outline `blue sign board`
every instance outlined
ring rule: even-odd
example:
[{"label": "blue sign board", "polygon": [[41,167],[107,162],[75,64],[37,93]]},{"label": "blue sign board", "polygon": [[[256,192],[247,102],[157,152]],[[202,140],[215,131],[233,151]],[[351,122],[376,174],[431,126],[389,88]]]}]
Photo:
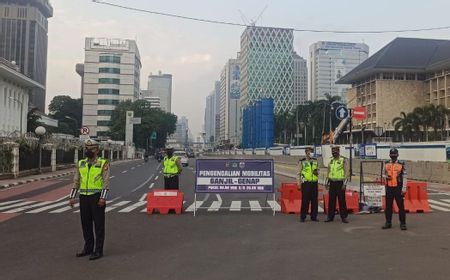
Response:
[{"label": "blue sign board", "polygon": [[274,193],[274,164],[273,160],[226,159],[198,159],[196,162],[196,175],[195,192],[200,193]]},{"label": "blue sign board", "polygon": [[349,117],[349,110],[344,106],[340,106],[336,108],[335,114],[337,119],[341,120],[345,119]]}]

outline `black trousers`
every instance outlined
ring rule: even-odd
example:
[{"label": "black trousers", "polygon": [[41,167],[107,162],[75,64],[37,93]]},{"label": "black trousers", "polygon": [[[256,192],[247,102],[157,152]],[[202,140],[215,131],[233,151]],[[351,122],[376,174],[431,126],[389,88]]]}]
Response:
[{"label": "black trousers", "polygon": [[406,224],[406,215],[404,206],[404,202],[402,194],[402,190],[401,187],[386,187],[386,207],[385,211],[386,223],[390,224],[392,223],[393,205],[394,198],[395,200],[397,205],[399,209],[399,219],[401,224]]},{"label": "black trousers", "polygon": [[171,189],[178,190],[179,188],[179,177],[177,174],[176,176],[168,177],[164,177],[164,189]]},{"label": "black trousers", "polygon": [[301,219],[305,219],[307,215],[309,209],[309,205],[311,205],[311,214],[310,212],[311,219],[316,219],[318,214],[318,182],[303,182],[302,185],[301,192],[302,190],[301,212]]},{"label": "black trousers", "polygon": [[[97,204],[100,198],[100,193],[89,195],[80,195],[80,213],[84,239],[85,243],[84,247],[84,251],[88,253],[94,252],[103,253],[103,249],[105,234],[105,206],[102,207]],[[94,227],[95,229],[95,240],[94,237]]]},{"label": "black trousers", "polygon": [[329,181],[330,184],[329,189],[329,193],[328,214],[328,219],[333,220],[335,215],[336,209],[336,198],[338,199],[339,205],[339,213],[341,217],[341,219],[343,219],[347,218],[348,214],[345,197],[345,190],[341,189],[343,188],[343,181]]}]

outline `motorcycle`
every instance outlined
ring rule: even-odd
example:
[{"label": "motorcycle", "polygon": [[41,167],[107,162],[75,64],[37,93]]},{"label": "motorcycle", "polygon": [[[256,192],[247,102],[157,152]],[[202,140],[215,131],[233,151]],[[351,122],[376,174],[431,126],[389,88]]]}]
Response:
[{"label": "motorcycle", "polygon": [[144,159],[145,163],[148,162],[149,159],[148,156],[145,156]]}]

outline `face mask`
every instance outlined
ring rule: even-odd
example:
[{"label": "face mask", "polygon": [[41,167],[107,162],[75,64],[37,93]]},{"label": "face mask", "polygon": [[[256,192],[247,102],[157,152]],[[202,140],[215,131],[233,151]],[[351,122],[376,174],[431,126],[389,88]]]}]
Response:
[{"label": "face mask", "polygon": [[85,154],[88,158],[92,158],[96,155],[95,154],[94,152],[90,150],[86,150],[85,153]]},{"label": "face mask", "polygon": [[332,152],[332,154],[335,158],[336,157],[340,154],[337,152]]},{"label": "face mask", "polygon": [[170,156],[172,156],[173,155],[173,151],[167,151],[167,155]]},{"label": "face mask", "polygon": [[398,156],[391,155],[390,158],[394,161],[396,161],[398,157]]}]

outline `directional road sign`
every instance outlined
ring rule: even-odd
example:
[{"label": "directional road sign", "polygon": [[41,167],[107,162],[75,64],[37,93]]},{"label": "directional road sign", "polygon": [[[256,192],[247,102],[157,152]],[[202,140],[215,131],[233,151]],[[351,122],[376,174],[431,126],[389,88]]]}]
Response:
[{"label": "directional road sign", "polygon": [[157,135],[156,131],[153,131],[150,136],[150,139],[155,140],[156,140],[157,136]]},{"label": "directional road sign", "polygon": [[337,119],[341,120],[345,119],[349,117],[349,110],[344,106],[340,106],[336,108],[335,114]]}]

